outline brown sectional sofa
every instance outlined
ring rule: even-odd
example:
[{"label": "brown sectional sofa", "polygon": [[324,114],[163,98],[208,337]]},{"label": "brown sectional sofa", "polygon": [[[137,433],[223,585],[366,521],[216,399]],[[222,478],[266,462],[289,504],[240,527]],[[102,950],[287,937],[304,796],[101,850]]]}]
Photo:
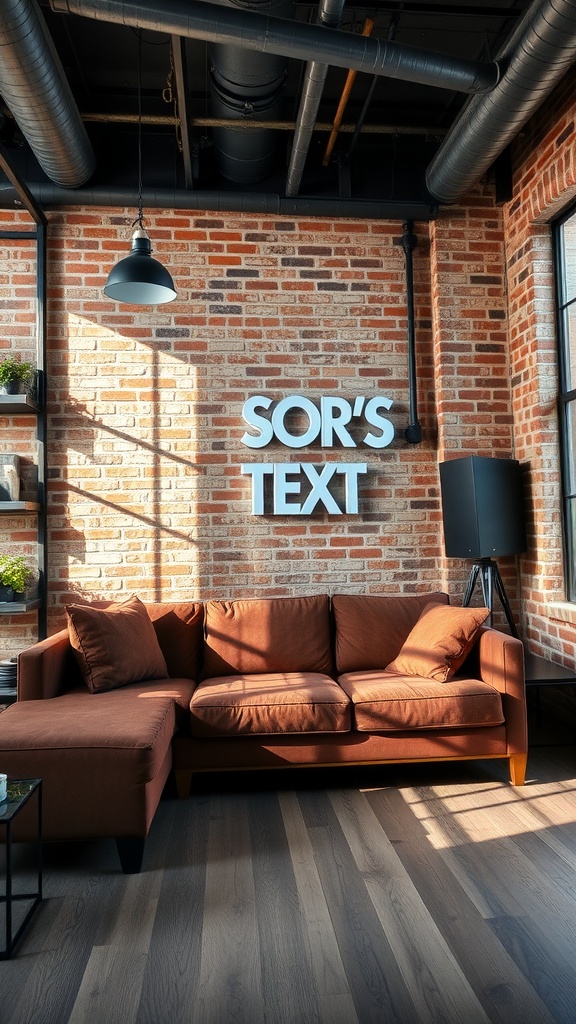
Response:
[{"label": "brown sectional sofa", "polygon": [[[18,702],[0,715],[0,769],[10,776],[44,778],[45,837],[53,840],[115,837],[124,871],[139,871],[147,833],[170,771],[174,770],[179,796],[187,796],[195,772],[300,766],[383,763],[400,761],[507,758],[513,784],[523,785],[527,752],[526,713],[522,644],[517,639],[480,624],[488,610],[454,608],[443,593],[412,596],[343,595],[142,605],[136,597],[118,606],[71,606],[67,628],[19,655]],[[29,836],[24,814],[19,838]]]}]

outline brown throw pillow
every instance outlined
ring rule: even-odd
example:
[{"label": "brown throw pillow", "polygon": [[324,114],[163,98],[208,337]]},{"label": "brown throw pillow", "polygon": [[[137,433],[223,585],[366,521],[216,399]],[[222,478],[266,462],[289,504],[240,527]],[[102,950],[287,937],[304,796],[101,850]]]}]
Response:
[{"label": "brown throw pillow", "polygon": [[158,642],[154,628],[143,603],[135,596],[122,603],[110,606],[104,609],[83,605],[71,605],[66,608],[68,619],[69,637],[88,689],[93,693],[111,690],[129,683],[151,678],[164,678],[168,675],[166,663]]},{"label": "brown throw pillow", "polygon": [[387,665],[387,670],[396,674],[425,677],[443,682],[451,678],[462,664],[470,650],[480,627],[490,613],[487,607],[459,607],[430,603],[424,609],[418,620],[406,639],[400,652],[393,662]]}]

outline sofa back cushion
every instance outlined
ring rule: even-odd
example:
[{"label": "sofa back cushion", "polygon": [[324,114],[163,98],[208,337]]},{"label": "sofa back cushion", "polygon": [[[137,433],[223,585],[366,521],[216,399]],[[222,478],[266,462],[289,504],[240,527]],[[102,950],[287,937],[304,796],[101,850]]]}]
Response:
[{"label": "sofa back cushion", "polygon": [[169,677],[198,680],[202,663],[204,609],[202,602],[182,602],[180,603],[159,603],[147,604],[146,607],[167,665]]},{"label": "sofa back cushion", "polygon": [[398,655],[408,635],[414,627],[426,605],[431,602],[448,603],[448,595],[440,592],[422,595],[406,596],[336,595],[332,599],[336,633],[335,642],[336,672],[340,674],[353,671],[383,669]]},{"label": "sofa back cushion", "polygon": [[205,605],[205,626],[203,678],[241,674],[280,672],[303,672],[332,673],[330,638],[329,598],[325,595],[307,597],[220,601],[207,601]]}]

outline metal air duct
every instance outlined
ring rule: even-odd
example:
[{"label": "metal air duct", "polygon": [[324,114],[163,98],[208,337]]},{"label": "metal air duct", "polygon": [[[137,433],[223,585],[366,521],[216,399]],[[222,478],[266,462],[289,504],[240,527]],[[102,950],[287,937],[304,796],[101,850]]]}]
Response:
[{"label": "metal air duct", "polygon": [[453,203],[465,196],[479,180],[553,89],[576,58],[576,0],[536,0],[524,16],[498,57],[498,63],[504,70],[503,77],[489,94],[471,98],[448,134],[426,172],[426,184],[431,196],[441,203]]},{"label": "metal air duct", "polygon": [[[280,119],[282,102],[287,72],[287,58],[273,53],[255,56],[251,51],[232,44],[214,44],[210,51],[210,70],[213,113],[215,117],[233,119],[242,118],[246,119],[246,128],[214,128],[212,137],[218,169],[224,177],[240,184],[258,183],[270,174],[277,159],[277,134],[273,129],[249,128],[250,119],[271,121]],[[223,0],[224,5],[287,18],[292,16],[294,9],[293,0]]]},{"label": "metal air duct", "polygon": [[306,61],[319,60],[331,65],[467,93],[481,92],[493,88],[500,76],[496,62],[478,62],[441,54],[435,54],[387,40],[363,37],[356,34],[245,11],[239,11],[202,0],[164,0],[161,6],[159,0],[50,0],[50,7],[57,12],[75,14],[97,20],[166,32],[184,37],[202,39],[264,53],[274,53]]},{"label": "metal air duct", "polygon": [[91,177],[95,162],[90,143],[60,62],[42,16],[33,0],[0,0],[0,92],[45,173],[55,182],[63,186],[74,187],[84,184]]},{"label": "metal air duct", "polygon": [[[286,196],[292,196],[298,193],[310,144],[312,137],[329,65],[318,61],[312,61],[307,64],[303,89],[297,117],[297,128],[295,132],[286,182]],[[320,0],[317,23],[325,26],[336,27],[340,22],[345,0]]]},{"label": "metal air duct", "polygon": [[[375,200],[310,197],[287,197],[274,192],[201,190],[160,188],[156,189],[144,189],[142,195],[146,209],[161,209],[259,213],[289,217],[306,216],[323,216],[337,219],[342,217],[390,220],[409,220],[427,221],[437,216],[437,208],[424,200]],[[82,188],[71,191],[50,183],[30,185],[30,192],[43,209],[65,205],[133,208],[138,203],[138,192],[133,188]],[[0,186],[0,209],[18,202],[18,195],[14,188]]]}]

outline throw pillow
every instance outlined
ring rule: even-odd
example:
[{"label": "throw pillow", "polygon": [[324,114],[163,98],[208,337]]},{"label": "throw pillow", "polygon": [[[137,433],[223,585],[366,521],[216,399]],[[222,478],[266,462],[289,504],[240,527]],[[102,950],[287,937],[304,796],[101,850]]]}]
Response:
[{"label": "throw pillow", "polygon": [[70,641],[88,689],[94,693],[111,690],[129,683],[151,678],[164,678],[168,675],[166,663],[158,642],[154,628],[144,605],[136,596],[126,601],[103,609],[85,605],[71,605],[66,608]]},{"label": "throw pillow", "polygon": [[452,677],[464,661],[474,642],[478,630],[490,613],[487,607],[459,607],[430,603],[424,609],[418,620],[406,639],[398,656],[387,666],[387,670],[396,674],[425,677],[443,682]]}]

